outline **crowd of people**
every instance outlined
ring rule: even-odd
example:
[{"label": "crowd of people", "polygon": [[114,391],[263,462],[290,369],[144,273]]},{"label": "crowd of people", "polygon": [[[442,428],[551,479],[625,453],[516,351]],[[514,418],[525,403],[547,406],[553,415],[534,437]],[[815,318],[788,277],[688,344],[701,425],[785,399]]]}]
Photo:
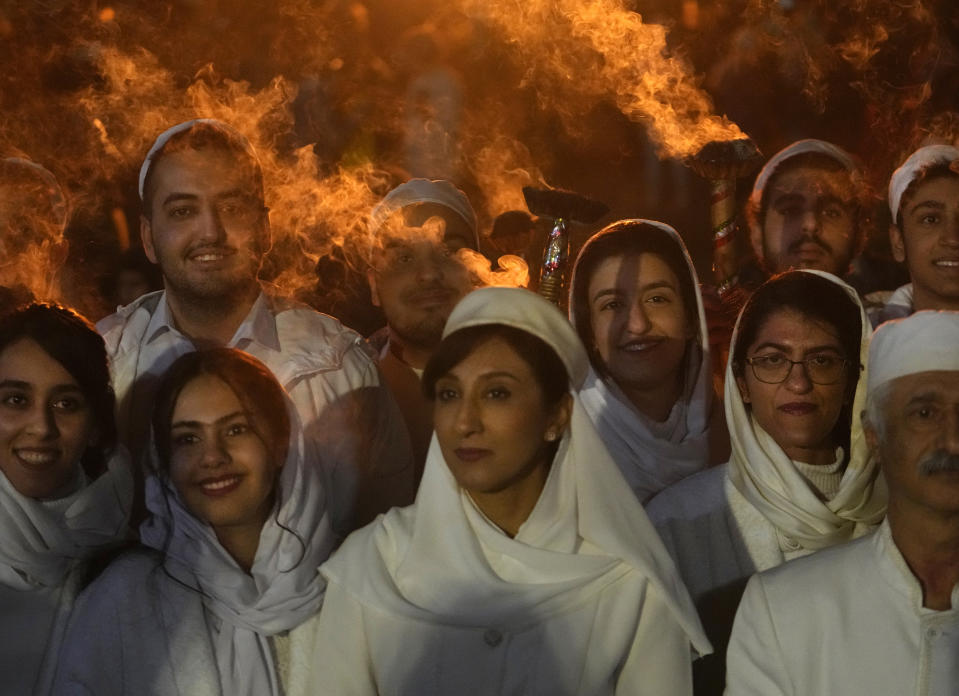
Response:
[{"label": "crowd of people", "polygon": [[[889,180],[890,246],[912,281],[894,291],[864,293],[857,261],[865,239],[862,176],[855,159],[832,143],[804,139],[773,155],[757,178],[747,211],[755,264],[716,305],[717,290],[701,283],[679,231],[652,219],[615,220],[585,242],[569,271],[568,314],[524,287],[479,287],[462,258],[484,246],[476,215],[466,195],[448,180],[410,179],[370,210],[366,282],[386,325],[365,339],[335,318],[266,290],[257,276],[272,235],[259,159],[247,139],[225,122],[198,118],[159,134],[139,173],[142,251],[162,276],[162,289],[134,297],[95,326],[69,308],[29,298],[17,256],[28,245],[4,229],[0,321],[0,689],[5,694],[305,695],[514,694],[908,694],[944,696],[959,690],[959,149],[937,143],[915,151]],[[44,206],[53,229],[62,224],[62,196],[50,174],[34,163],[4,160],[0,172],[7,206]],[[55,269],[58,239],[53,231],[30,251]]]}]

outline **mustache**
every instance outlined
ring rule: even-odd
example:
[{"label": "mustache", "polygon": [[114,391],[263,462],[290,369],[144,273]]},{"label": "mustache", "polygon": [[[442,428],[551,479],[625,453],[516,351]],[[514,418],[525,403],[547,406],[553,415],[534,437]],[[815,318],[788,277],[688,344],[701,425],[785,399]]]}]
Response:
[{"label": "mustache", "polygon": [[816,235],[803,235],[788,246],[788,251],[792,253],[797,253],[803,244],[811,243],[817,245],[829,254],[833,253],[833,247]]},{"label": "mustache", "polygon": [[938,473],[949,472],[959,472],[959,454],[950,453],[944,450],[938,450],[923,458],[919,463],[918,468],[920,475],[925,476],[931,476]]}]

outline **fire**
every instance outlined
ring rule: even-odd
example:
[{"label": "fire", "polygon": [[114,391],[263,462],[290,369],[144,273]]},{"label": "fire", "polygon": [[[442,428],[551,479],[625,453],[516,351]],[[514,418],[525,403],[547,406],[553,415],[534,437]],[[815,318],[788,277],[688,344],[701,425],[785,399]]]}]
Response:
[{"label": "fire", "polygon": [[474,280],[474,285],[485,286],[528,287],[530,278],[528,263],[518,256],[510,255],[501,255],[497,261],[498,269],[493,269],[488,259],[483,255],[468,249],[458,251],[457,256],[469,270]]},{"label": "fire", "polygon": [[464,10],[470,15],[481,18],[494,27],[530,67],[526,79],[538,87],[538,94],[544,106],[562,115],[570,127],[592,105],[602,99],[613,99],[624,115],[646,126],[666,156],[681,158],[693,154],[709,142],[731,140],[745,137],[740,129],[726,118],[715,115],[710,97],[699,85],[687,62],[668,55],[665,26],[646,23],[620,0],[530,0],[524,3],[490,2],[483,0],[460,0]]}]

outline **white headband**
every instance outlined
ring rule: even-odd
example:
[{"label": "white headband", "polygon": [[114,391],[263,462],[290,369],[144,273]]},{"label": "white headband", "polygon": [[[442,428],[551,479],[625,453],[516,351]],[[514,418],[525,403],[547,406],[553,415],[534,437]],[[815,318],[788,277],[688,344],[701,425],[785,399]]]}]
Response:
[{"label": "white headband", "polygon": [[179,133],[187,131],[200,124],[206,124],[223,131],[243,146],[247,153],[259,167],[259,160],[253,147],[247,138],[233,127],[226,123],[216,119],[201,118],[180,123],[171,127],[159,135],[148,152],[141,166],[138,183],[138,191],[141,202],[144,198],[144,192],[146,177],[153,163],[154,156],[160,151],[173,136]]},{"label": "white headband", "polygon": [[926,310],[915,313],[902,319],[886,322],[880,325],[873,335],[869,350],[868,389],[870,394],[880,385],[902,376],[927,371],[959,371],[959,312]]},{"label": "white headband", "polygon": [[903,195],[909,186],[924,169],[941,164],[950,164],[959,161],[959,149],[949,145],[937,144],[922,147],[910,155],[900,167],[893,172],[889,183],[888,200],[893,222],[897,221]]}]

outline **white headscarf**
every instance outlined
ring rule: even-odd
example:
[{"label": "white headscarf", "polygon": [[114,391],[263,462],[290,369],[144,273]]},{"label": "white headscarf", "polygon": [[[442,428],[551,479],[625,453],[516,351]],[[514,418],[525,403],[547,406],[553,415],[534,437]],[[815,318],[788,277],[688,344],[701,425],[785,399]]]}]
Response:
[{"label": "white headscarf", "polygon": [[[667,438],[662,435],[650,420],[636,410],[622,390],[609,378],[603,378],[591,367],[579,396],[607,448],[639,500],[644,503],[655,494],[673,483],[706,467],[710,461],[709,424],[713,406],[712,372],[706,319],[696,271],[682,238],[675,229],[663,223],[649,220],[632,220],[627,222],[651,226],[663,231],[677,246],[685,259],[696,302],[698,338],[687,352],[682,395],[675,406],[679,420]],[[593,244],[611,234],[643,234],[642,229],[631,232],[612,230],[598,233],[589,239],[581,250],[574,267],[570,295],[570,315],[574,322],[580,317],[589,316],[589,307],[578,307],[575,303],[579,264]]]},{"label": "white headscarf", "polygon": [[311,457],[294,409],[290,405],[291,439],[287,458],[279,478],[277,502],[263,528],[250,574],[245,573],[218,541],[212,528],[189,513],[166,474],[149,474],[146,483],[146,504],[152,515],[141,527],[141,542],[164,553],[164,567],[172,577],[197,591],[207,611],[220,621],[219,629],[211,632],[212,646],[217,662],[223,693],[238,696],[276,696],[282,692],[267,637],[295,628],[319,611],[325,586],[317,570],[336,544],[329,520],[326,490],[316,455]]},{"label": "white headscarf", "polygon": [[108,469],[93,481],[83,483],[78,490],[65,498],[55,501],[40,501],[24,496],[16,491],[5,475],[0,474],[0,583],[22,590],[60,585],[75,565],[97,551],[115,544],[129,537],[130,531],[127,526],[133,494],[133,481],[127,452],[119,446],[108,463]]},{"label": "white headscarf", "polygon": [[932,166],[949,164],[954,167],[959,165],[959,149],[950,145],[940,144],[923,146],[911,154],[891,175],[888,191],[888,201],[893,223],[898,220],[902,197],[909,186],[921,172]]},{"label": "white headscarf", "polygon": [[457,214],[469,227],[473,235],[474,250],[479,250],[478,226],[475,212],[465,193],[449,181],[440,179],[432,180],[421,178],[414,178],[394,188],[372,210],[370,216],[371,231],[375,234],[379,229],[394,212],[402,208],[419,203],[431,203],[443,206]]},{"label": "white headscarf", "polygon": [[949,311],[923,310],[904,318],[884,323],[876,330],[870,350],[870,372],[868,380],[868,389],[870,393],[886,383],[903,376],[928,371],[959,371],[959,311]]},{"label": "white headscarf", "polygon": [[[867,373],[860,374],[853,403],[853,418],[850,442],[851,455],[837,493],[829,502],[820,500],[785,452],[756,422],[746,408],[738,388],[731,358],[726,368],[725,405],[732,449],[728,472],[730,480],[752,505],[784,535],[798,542],[806,549],[820,549],[852,538],[857,524],[877,525],[885,515],[886,493],[876,460],[869,456],[862,427],[861,414],[865,404]],[[794,272],[813,273],[841,287],[860,309],[861,331],[859,363],[866,367],[871,329],[859,296],[853,288],[829,273],[806,269]],[[730,354],[734,355],[742,316],[741,312],[732,336]]]},{"label": "white headscarf", "polygon": [[[666,550],[605,449],[575,393],[571,423],[560,444],[547,481],[533,512],[512,540],[485,518],[451,475],[434,434],[415,505],[401,510],[395,509],[346,541],[344,548],[322,567],[322,572],[364,602],[383,611],[427,622],[467,626],[498,625],[507,630],[520,630],[559,613],[586,594],[597,592],[631,568],[639,571],[658,587],[695,649],[704,654],[710,650],[687,592]],[[447,323],[443,336],[469,326],[500,324],[515,327],[543,339],[564,362],[574,388],[582,383],[589,365],[582,345],[566,318],[548,301],[524,289],[491,287],[473,291],[456,306]],[[577,553],[583,541],[600,550],[589,555]],[[490,558],[503,559],[498,573]]]}]

